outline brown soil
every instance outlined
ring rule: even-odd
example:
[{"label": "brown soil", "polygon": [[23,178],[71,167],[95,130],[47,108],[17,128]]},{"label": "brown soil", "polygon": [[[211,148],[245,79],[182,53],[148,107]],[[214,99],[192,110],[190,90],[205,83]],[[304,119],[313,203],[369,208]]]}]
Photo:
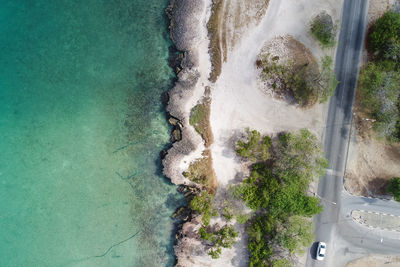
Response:
[{"label": "brown soil", "polygon": [[354,109],[352,131],[350,146],[349,151],[349,155],[345,177],[345,188],[352,194],[367,196],[379,196],[386,195],[386,189],[390,178],[400,176],[400,143],[394,144],[390,144],[383,140],[377,138],[373,130],[373,121],[366,114],[360,106],[360,101],[361,95],[357,93]]},{"label": "brown soil", "polygon": [[388,0],[370,0],[369,4],[368,17],[368,24],[369,26],[385,13],[387,11],[391,8],[390,1]]},{"label": "brown soil", "polygon": [[392,256],[384,255],[386,256],[373,255],[369,255],[371,256],[364,257],[360,259],[358,259],[347,264],[346,267],[379,267],[383,266],[388,267],[396,267],[400,266],[400,257]]}]

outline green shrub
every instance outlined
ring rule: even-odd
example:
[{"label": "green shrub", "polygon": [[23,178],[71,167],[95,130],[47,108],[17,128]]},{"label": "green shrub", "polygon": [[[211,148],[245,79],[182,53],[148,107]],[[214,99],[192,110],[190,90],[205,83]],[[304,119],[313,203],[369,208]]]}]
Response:
[{"label": "green shrub", "polygon": [[325,12],[322,12],[312,19],[311,23],[310,24],[310,29],[312,34],[320,43],[323,47],[332,47],[335,43],[336,28],[333,22],[332,17]]},{"label": "green shrub", "polygon": [[221,247],[216,247],[218,248],[213,249],[215,248],[209,250],[208,255],[210,255],[212,259],[218,259],[221,253],[222,252]]},{"label": "green shrub", "polygon": [[234,227],[231,225],[225,225],[225,226],[218,230],[219,231],[212,232],[208,232],[205,228],[201,227],[199,230],[199,233],[202,239],[212,242],[211,247],[212,247],[208,253],[213,259],[215,259],[219,257],[221,252],[221,248],[231,248],[234,243],[235,243],[239,233],[235,231]]},{"label": "green shrub", "polygon": [[400,201],[400,177],[395,177],[391,179],[390,179],[388,188],[387,189],[388,192],[392,194],[393,194],[394,198],[396,201]]},{"label": "green shrub", "polygon": [[214,209],[213,204],[214,198],[212,195],[205,191],[204,191],[200,194],[196,196],[191,200],[190,205],[191,209],[198,212],[198,213],[202,214],[202,221],[205,226],[208,226],[210,222],[211,217],[216,216],[218,215],[216,210]]},{"label": "green shrub", "polygon": [[238,214],[237,216],[236,214],[236,219],[238,223],[243,224],[244,224],[250,219],[251,215],[249,214]]},{"label": "green shrub", "polygon": [[369,42],[372,52],[378,52],[383,55],[388,55],[389,58],[394,56],[397,57],[399,56],[398,51],[398,47],[400,39],[400,14],[392,11],[389,11],[386,13],[373,24],[372,30],[369,36]]},{"label": "green shrub", "polygon": [[265,136],[261,139],[261,134],[255,130],[250,131],[249,129],[246,129],[246,140],[238,140],[237,145],[236,151],[241,157],[249,159],[254,162],[259,161],[267,161],[270,157],[269,151],[271,144],[271,140],[269,136]]},{"label": "green shrub", "polygon": [[229,204],[223,208],[222,215],[227,221],[230,221],[234,216],[232,208]]}]

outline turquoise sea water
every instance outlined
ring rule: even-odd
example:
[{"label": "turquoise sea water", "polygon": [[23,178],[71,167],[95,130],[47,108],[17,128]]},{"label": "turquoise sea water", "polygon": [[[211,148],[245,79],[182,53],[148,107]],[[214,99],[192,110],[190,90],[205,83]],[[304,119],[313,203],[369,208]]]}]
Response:
[{"label": "turquoise sea water", "polygon": [[170,216],[183,199],[160,173],[159,153],[169,140],[169,130],[160,101],[160,94],[170,87],[173,74],[167,63],[169,41],[164,10],[169,0],[33,0],[3,0],[0,6],[0,253],[0,266],[169,266],[173,264],[172,238],[173,222]]}]

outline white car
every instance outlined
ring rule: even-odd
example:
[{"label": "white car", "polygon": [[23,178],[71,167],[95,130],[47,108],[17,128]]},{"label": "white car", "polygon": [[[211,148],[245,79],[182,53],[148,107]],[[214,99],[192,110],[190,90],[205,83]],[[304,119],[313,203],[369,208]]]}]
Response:
[{"label": "white car", "polygon": [[326,243],[322,242],[318,242],[318,244],[316,254],[316,259],[320,261],[322,261],[324,259],[326,251]]}]

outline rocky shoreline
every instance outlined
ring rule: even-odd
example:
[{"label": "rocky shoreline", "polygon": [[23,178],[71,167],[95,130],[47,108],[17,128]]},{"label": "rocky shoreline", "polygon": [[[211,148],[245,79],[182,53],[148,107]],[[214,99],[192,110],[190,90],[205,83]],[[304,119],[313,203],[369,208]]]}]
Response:
[{"label": "rocky shoreline", "polygon": [[[199,135],[189,124],[190,106],[198,97],[198,93],[204,86],[204,81],[209,79],[207,71],[202,71],[199,67],[201,61],[198,47],[199,39],[204,37],[204,30],[201,26],[205,14],[206,2],[201,0],[172,0],[166,11],[167,15],[170,20],[170,36],[178,52],[174,51],[172,58],[170,58],[170,64],[177,74],[177,80],[173,88],[163,96],[163,101],[166,105],[167,117],[169,122],[173,127],[171,134],[171,138],[172,146],[160,154],[163,166],[163,173],[175,184],[179,186],[178,191],[184,195],[188,202],[201,191],[195,184],[191,182],[182,175],[182,168],[179,168],[185,158],[192,154],[198,147],[203,145],[203,141]],[[178,226],[174,248],[177,261],[176,266],[180,265],[180,259],[187,258],[190,248],[194,245],[192,241],[198,239],[192,226],[199,225],[198,221],[193,215],[189,207],[179,207],[173,216],[181,219],[182,223]]]}]

